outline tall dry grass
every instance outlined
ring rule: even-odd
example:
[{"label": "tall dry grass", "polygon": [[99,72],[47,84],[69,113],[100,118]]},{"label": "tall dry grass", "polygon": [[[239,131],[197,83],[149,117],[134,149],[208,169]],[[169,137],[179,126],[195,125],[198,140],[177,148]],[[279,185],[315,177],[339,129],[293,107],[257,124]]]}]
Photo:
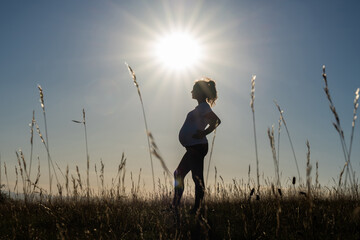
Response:
[{"label": "tall dry grass", "polygon": [[153,188],[155,191],[155,180],[153,164],[152,158],[152,154],[150,140],[149,134],[150,132],[148,128],[144,106],[143,99],[142,101],[142,96],[140,90],[139,84],[138,84],[136,75],[132,68],[126,63],[124,64],[127,66],[129,73],[132,78],[133,82],[137,89],[138,94],[140,101],[142,109],[143,116],[145,127],[148,145],[149,153],[150,158],[152,175],[153,183]]},{"label": "tall dry grass", "polygon": [[[180,227],[175,224],[172,213],[166,208],[171,198],[171,193],[165,189],[172,187],[170,182],[159,180],[159,187],[156,192],[147,190],[141,183],[141,169],[137,176],[130,173],[131,187],[126,193],[124,181],[125,177],[126,158],[123,154],[120,160],[117,173],[111,181],[111,185],[106,188],[104,165],[102,160],[100,169],[101,193],[97,194],[91,189],[89,199],[78,167],[75,175],[71,175],[72,186],[68,186],[68,194],[65,199],[55,195],[48,201],[49,195],[45,194],[41,196],[42,190],[33,183],[34,188],[26,190],[26,194],[36,194],[35,198],[26,202],[8,199],[0,207],[0,236],[7,238],[54,238],[67,239],[71,238],[80,239],[88,238],[145,239],[257,239],[261,238],[292,239],[304,238],[317,239],[338,238],[338,237],[355,239],[360,236],[356,230],[358,201],[351,200],[334,189],[323,189],[316,191],[311,182],[310,146],[307,142],[308,151],[307,156],[307,188],[291,186],[284,186],[281,196],[277,193],[272,182],[261,179],[266,182],[261,189],[261,201],[253,201],[249,199],[248,184],[241,180],[233,180],[233,184],[228,183],[215,171],[215,187],[208,186],[204,210],[198,217],[190,214],[189,210],[192,203],[192,186],[187,185],[190,194],[185,194],[183,206],[181,213]],[[19,151],[19,163],[17,169],[21,173],[21,169],[26,169]],[[66,175],[70,172],[67,166]],[[298,193],[304,191],[304,196]],[[331,220],[336,218],[336,223]]]},{"label": "tall dry grass", "polygon": [[269,127],[267,131],[268,132],[268,136],[270,141],[270,145],[272,152],[273,159],[274,165],[276,186],[279,193],[281,196],[281,186],[279,170],[279,165],[277,160],[277,156],[275,146],[274,130],[274,126],[272,126],[271,131]]},{"label": "tall dry grass", "polygon": [[48,139],[47,123],[46,118],[45,104],[43,90],[41,86],[39,84],[38,86],[40,98],[40,102],[43,113],[45,129],[45,140],[43,139],[41,133],[40,135],[40,130],[41,129],[37,128],[39,130],[38,132],[45,146],[47,151],[48,163],[49,184],[49,186],[50,196],[52,193],[52,177],[50,165],[50,155]]},{"label": "tall dry grass", "polygon": [[280,115],[280,120],[278,121],[281,121],[285,127],[287,134],[288,138],[292,151],[296,167],[298,175],[299,180],[301,183],[301,177],[299,168],[295,152],[293,144],[291,139],[289,130],[288,129],[287,124],[283,115],[283,111],[284,112],[277,103],[275,100],[274,102],[278,110]]},{"label": "tall dry grass", "polygon": [[86,164],[87,168],[86,167],[87,179],[87,198],[89,198],[90,194],[90,184],[89,177],[90,159],[88,149],[88,142],[86,126],[86,119],[85,110],[83,107],[82,111],[83,119],[82,121],[75,120],[71,120],[74,122],[79,124],[83,124],[84,128],[85,140],[86,160]]},{"label": "tall dry grass", "polygon": [[343,169],[340,174],[339,180],[339,184],[338,189],[341,190],[341,182],[343,174],[346,168],[345,188],[348,177],[350,182],[353,193],[354,194],[358,195],[357,186],[355,179],[355,173],[352,168],[351,159],[351,153],[353,141],[353,136],[355,127],[355,123],[357,118],[356,112],[357,112],[359,96],[359,87],[355,92],[353,116],[351,134],[350,139],[349,148],[347,147],[344,132],[340,122],[340,118],[337,112],[331,97],[329,88],[328,84],[327,75],[325,69],[325,65],[323,65],[322,71],[323,69],[322,75],[324,82],[325,86],[324,87],[324,91],[327,97],[329,104],[330,109],[334,116],[335,120],[333,123],[334,128],[335,128],[339,135],[345,162]]},{"label": "tall dry grass", "polygon": [[206,181],[205,185],[209,184],[208,183],[208,180],[209,174],[211,163],[213,152],[215,142],[216,134],[216,129],[217,129],[216,127],[213,133],[213,136],[210,149],[209,157],[208,168],[207,167]]},{"label": "tall dry grass", "polygon": [[30,124],[29,123],[30,128],[30,132],[31,136],[30,137],[30,162],[29,171],[28,175],[31,176],[32,161],[33,157],[33,144],[34,146],[33,141],[34,132],[35,120],[35,112],[33,109],[32,120]]},{"label": "tall dry grass", "polygon": [[260,199],[260,177],[259,168],[258,149],[256,131],[255,111],[254,103],[255,101],[255,83],[256,75],[253,75],[251,79],[251,97],[250,106],[252,111],[253,123],[254,144],[255,148],[256,166],[257,192],[257,199]]},{"label": "tall dry grass", "polygon": [[136,75],[132,68],[126,63],[125,63],[131,76],[135,86],[136,86],[138,94],[141,104],[144,122],[147,139],[150,158],[152,175],[153,183],[153,190],[155,190],[155,178],[153,164],[152,156],[154,155],[160,162],[161,165],[165,173],[166,174],[171,178],[172,175],[167,166],[162,156],[161,155],[154,138],[152,133],[149,130],[147,122],[146,117],[143,100],[142,97],[140,90],[139,84],[138,84]]}]

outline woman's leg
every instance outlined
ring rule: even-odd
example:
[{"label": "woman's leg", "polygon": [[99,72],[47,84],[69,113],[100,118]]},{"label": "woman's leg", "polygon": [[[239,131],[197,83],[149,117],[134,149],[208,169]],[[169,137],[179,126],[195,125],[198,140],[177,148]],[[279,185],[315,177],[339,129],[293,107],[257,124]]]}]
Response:
[{"label": "woman's leg", "polygon": [[192,155],[192,166],[191,170],[192,172],[192,177],[195,184],[195,199],[194,210],[196,211],[200,206],[200,204],[204,196],[205,185],[204,180],[203,174],[204,164],[204,158],[206,155],[208,150],[208,146],[207,144],[203,144],[201,145],[197,145],[193,148]]},{"label": "woman's leg", "polygon": [[174,193],[173,206],[177,207],[180,203],[181,198],[184,190],[184,179],[188,172],[190,171],[191,167],[191,155],[189,151],[187,151],[184,155],[182,159],[174,173]]}]

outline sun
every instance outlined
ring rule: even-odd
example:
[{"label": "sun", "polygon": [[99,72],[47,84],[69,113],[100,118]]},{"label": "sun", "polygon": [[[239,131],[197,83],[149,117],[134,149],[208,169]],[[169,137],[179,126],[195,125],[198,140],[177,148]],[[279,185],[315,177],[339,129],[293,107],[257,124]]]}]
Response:
[{"label": "sun", "polygon": [[198,40],[188,33],[184,32],[173,32],[173,33],[160,37],[156,43],[155,48],[155,54],[158,60],[165,68],[169,68],[173,70],[182,70],[190,68],[192,66],[197,65],[202,57],[202,49],[200,44]]}]

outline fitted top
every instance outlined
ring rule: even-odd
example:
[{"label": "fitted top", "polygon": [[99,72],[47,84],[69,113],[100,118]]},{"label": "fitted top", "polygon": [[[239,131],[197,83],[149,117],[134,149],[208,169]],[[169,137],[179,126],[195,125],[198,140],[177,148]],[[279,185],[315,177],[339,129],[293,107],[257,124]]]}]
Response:
[{"label": "fitted top", "polygon": [[197,130],[205,130],[206,126],[209,124],[209,120],[205,117],[205,115],[212,111],[212,110],[208,103],[204,102],[202,102],[191,111],[187,114],[185,121],[179,133],[179,140],[180,142],[184,147],[191,146],[199,144],[205,144],[208,142],[206,137],[199,139],[193,138],[192,136],[197,133]]}]

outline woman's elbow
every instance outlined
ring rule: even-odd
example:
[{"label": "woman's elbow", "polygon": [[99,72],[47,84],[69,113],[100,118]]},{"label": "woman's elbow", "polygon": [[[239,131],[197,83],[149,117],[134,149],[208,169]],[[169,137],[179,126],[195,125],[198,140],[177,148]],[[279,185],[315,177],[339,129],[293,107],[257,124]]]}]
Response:
[{"label": "woman's elbow", "polygon": [[221,124],[221,120],[218,118],[217,117],[216,123],[216,127],[220,125]]}]

